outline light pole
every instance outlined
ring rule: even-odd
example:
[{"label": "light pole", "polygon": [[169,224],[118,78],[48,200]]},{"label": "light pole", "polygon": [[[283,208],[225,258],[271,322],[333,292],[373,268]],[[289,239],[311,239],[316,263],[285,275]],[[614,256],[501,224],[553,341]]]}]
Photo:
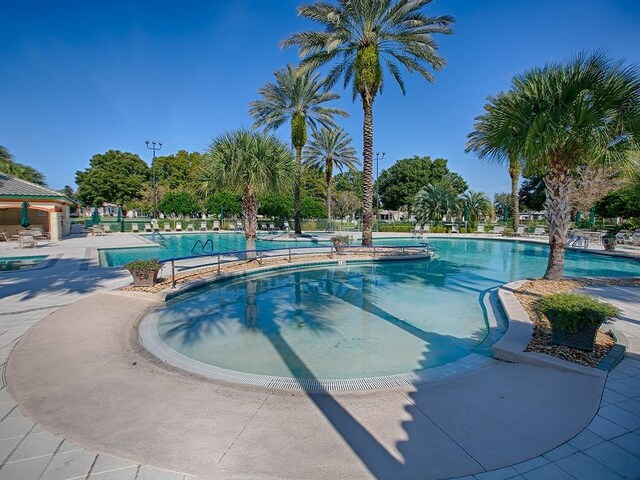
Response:
[{"label": "light pole", "polygon": [[379,160],[384,159],[385,152],[375,152],[376,160],[376,222],[378,232],[379,230],[379,210],[380,206],[379,189]]},{"label": "light pole", "polygon": [[156,151],[161,150],[162,146],[162,142],[150,141],[146,140],[145,142],[147,148],[153,151],[152,168],[152,218],[155,219],[157,218],[157,209],[156,186],[155,163]]}]

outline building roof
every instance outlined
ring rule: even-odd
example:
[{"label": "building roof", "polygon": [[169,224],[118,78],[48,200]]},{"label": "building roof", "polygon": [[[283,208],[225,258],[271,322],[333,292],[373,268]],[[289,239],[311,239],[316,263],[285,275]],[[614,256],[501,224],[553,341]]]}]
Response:
[{"label": "building roof", "polygon": [[72,203],[64,194],[58,191],[8,175],[4,173],[0,173],[0,198],[31,198],[54,199],[70,203]]}]

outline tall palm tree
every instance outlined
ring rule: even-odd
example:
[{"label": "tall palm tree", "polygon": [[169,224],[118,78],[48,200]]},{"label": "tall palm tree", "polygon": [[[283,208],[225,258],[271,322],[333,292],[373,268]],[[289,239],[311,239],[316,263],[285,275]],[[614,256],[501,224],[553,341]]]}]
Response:
[{"label": "tall palm tree", "polygon": [[428,220],[436,221],[440,221],[444,218],[459,213],[459,203],[455,193],[448,185],[438,183],[428,185],[422,189],[415,195],[412,208],[412,212],[421,223]]},{"label": "tall palm tree", "polygon": [[509,156],[508,165],[508,169],[511,182],[511,199],[512,227],[514,232],[517,232],[519,225],[519,191],[518,186],[521,169],[520,159],[514,156]]},{"label": "tall palm tree", "polygon": [[628,163],[630,159],[629,152],[640,145],[640,77],[635,67],[626,67],[620,62],[613,62],[600,53],[581,53],[569,62],[548,64],[540,68],[535,68],[515,77],[508,93],[489,98],[483,115],[476,118],[473,131],[468,137],[468,149],[477,152],[481,159],[490,159],[500,163],[508,161],[509,154],[522,159],[527,170],[544,175],[549,232],[550,253],[545,278],[555,280],[563,277],[564,251],[570,215],[570,194],[573,173],[578,166],[589,163],[612,165]]},{"label": "tall palm tree", "polygon": [[491,203],[485,192],[470,190],[468,190],[460,195],[459,199],[462,206],[466,206],[467,208],[470,223],[475,224],[480,220],[481,216],[486,216],[490,214],[491,208]]},{"label": "tall palm tree", "polygon": [[224,133],[213,141],[207,150],[208,161],[205,165],[201,180],[205,184],[215,180],[223,188],[242,195],[242,205],[245,235],[247,242],[247,250],[254,250],[257,227],[258,196],[268,193],[284,191],[291,187],[291,182],[294,176],[295,164],[289,149],[286,144],[266,133],[242,129]]},{"label": "tall palm tree", "polygon": [[445,61],[437,52],[437,45],[433,38],[433,34],[451,34],[452,16],[427,16],[420,10],[433,0],[339,0],[337,5],[322,1],[299,7],[298,15],[320,23],[324,30],[296,33],[282,42],[283,47],[296,46],[300,48],[301,68],[312,70],[329,63],[335,63],[326,78],[330,87],[343,77],[345,86],[352,84],[354,100],[359,93],[363,110],[363,190],[364,204],[362,234],[362,245],[372,245],[373,201],[372,163],[373,147],[373,104],[375,96],[383,90],[383,64],[405,94],[405,87],[400,68],[400,64],[410,72],[416,71],[430,83],[434,79],[427,66],[440,71],[445,65]]},{"label": "tall palm tree", "polygon": [[341,127],[330,129],[323,127],[319,129],[312,129],[312,137],[310,143],[304,148],[304,163],[320,170],[325,170],[327,192],[326,201],[326,205],[329,222],[332,220],[332,179],[335,166],[341,171],[346,169],[351,170],[355,170],[360,163],[355,150],[351,145],[351,138]]},{"label": "tall palm tree", "polygon": [[317,127],[318,123],[324,126],[335,126],[333,119],[336,114],[347,118],[348,113],[343,110],[335,108],[328,108],[322,105],[339,98],[338,94],[326,91],[326,81],[320,78],[319,74],[313,74],[309,71],[302,71],[289,65],[284,69],[275,72],[276,83],[266,83],[259,91],[261,99],[251,102],[249,112],[255,118],[254,127],[264,126],[268,129],[275,130],[289,120],[291,127],[291,141],[296,153],[296,167],[294,189],[294,212],[295,234],[301,234],[301,212],[300,185],[302,150],[307,141],[307,126]]}]

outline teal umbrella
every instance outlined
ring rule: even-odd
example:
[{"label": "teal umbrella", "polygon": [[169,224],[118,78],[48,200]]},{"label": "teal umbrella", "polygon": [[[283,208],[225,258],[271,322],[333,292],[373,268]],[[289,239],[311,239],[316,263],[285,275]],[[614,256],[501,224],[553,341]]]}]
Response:
[{"label": "teal umbrella", "polygon": [[504,204],[506,205],[503,205],[503,222],[505,222],[505,224],[508,220],[509,214],[509,208],[508,204]]},{"label": "teal umbrella", "polygon": [[222,207],[221,206],[220,217],[221,220],[224,219],[224,208]]},{"label": "teal umbrella", "polygon": [[469,220],[469,209],[467,204],[464,205],[463,214],[463,220],[464,222],[468,222]]},{"label": "teal umbrella", "polygon": [[117,222],[121,222],[122,218],[122,214],[121,209],[122,208],[118,207],[117,212]]},{"label": "teal umbrella", "polygon": [[581,211],[577,211],[575,220],[576,226],[580,223],[581,219]]},{"label": "teal umbrella", "polygon": [[595,225],[595,210],[596,209],[592,208],[590,210],[589,222],[589,226],[592,227]]},{"label": "teal umbrella", "polygon": [[97,224],[100,223],[100,218],[97,206],[94,206],[94,210],[92,214],[91,220],[93,224]]},{"label": "teal umbrella", "polygon": [[21,217],[20,224],[23,228],[27,228],[30,226],[30,222],[28,216],[28,209],[29,205],[28,202],[24,201],[21,206]]}]

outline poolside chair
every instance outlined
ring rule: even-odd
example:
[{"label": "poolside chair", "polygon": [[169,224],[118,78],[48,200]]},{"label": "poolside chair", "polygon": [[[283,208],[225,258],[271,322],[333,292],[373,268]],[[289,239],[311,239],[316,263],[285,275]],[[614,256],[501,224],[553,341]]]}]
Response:
[{"label": "poolside chair", "polygon": [[423,235],[425,233],[430,233],[430,225],[431,224],[425,223],[422,228]]},{"label": "poolside chair", "polygon": [[157,232],[159,232],[160,228],[159,229],[159,224],[156,218],[151,221],[152,231]]},{"label": "poolside chair", "polygon": [[202,231],[207,231],[207,223],[208,222],[204,221],[200,223],[200,227],[199,230]]},{"label": "poolside chair", "polygon": [[628,245],[636,247],[640,247],[640,229],[636,229],[633,234],[633,235],[630,236],[628,241]]},{"label": "poolside chair", "polygon": [[170,224],[168,223],[164,223],[164,232],[171,232]]},{"label": "poolside chair", "polygon": [[176,222],[175,229],[176,232],[181,232],[182,230],[182,226],[181,222]]},{"label": "poolside chair", "polygon": [[150,223],[145,223],[144,226],[145,232],[153,232],[152,227]]},{"label": "poolside chair", "polygon": [[546,235],[545,228],[543,227],[536,227],[533,232],[532,236],[544,236]]},{"label": "poolside chair", "polygon": [[273,223],[269,223],[268,230],[269,231],[275,231],[275,224]]},{"label": "poolside chair", "polygon": [[216,231],[220,231],[220,222],[216,220],[214,222],[213,220],[213,225],[212,230]]},{"label": "poolside chair", "polygon": [[138,233],[140,232],[139,227],[137,223],[133,223],[131,229],[132,233]]},{"label": "poolside chair", "polygon": [[108,234],[112,233],[110,225],[105,225],[101,228],[103,229],[103,233]]},{"label": "poolside chair", "polygon": [[477,232],[475,233],[485,233],[485,229],[484,231],[485,226],[479,224],[477,227]]},{"label": "poolside chair", "polygon": [[187,231],[193,232],[194,231],[194,227],[193,223],[189,223],[187,227]]},{"label": "poolside chair", "polygon": [[284,224],[284,230],[287,232],[291,231],[290,230],[290,226],[288,221],[285,221]]},{"label": "poolside chair", "polygon": [[525,234],[525,228],[527,227],[522,226],[518,226],[516,233],[517,236],[524,236]]},{"label": "poolside chair", "polygon": [[235,230],[236,232],[240,232],[244,230],[244,227],[242,222],[241,221],[237,221]]},{"label": "poolside chair", "polygon": [[105,235],[105,231],[103,228],[99,227],[95,226],[97,227],[92,227],[92,232],[94,236],[101,236]]},{"label": "poolside chair", "polygon": [[422,231],[421,227],[419,223],[417,223],[414,227],[412,235],[412,238],[421,237],[422,237]]},{"label": "poolside chair", "polygon": [[19,240],[19,247],[22,248],[34,248],[37,246],[37,242],[33,235],[30,233],[20,232],[18,242]]},{"label": "poolside chair", "polygon": [[454,224],[451,227],[451,229],[450,233],[459,233],[458,226]]},{"label": "poolside chair", "polygon": [[616,233],[615,237],[618,243],[623,244],[625,244],[627,240],[627,230],[621,230],[617,233]]}]

